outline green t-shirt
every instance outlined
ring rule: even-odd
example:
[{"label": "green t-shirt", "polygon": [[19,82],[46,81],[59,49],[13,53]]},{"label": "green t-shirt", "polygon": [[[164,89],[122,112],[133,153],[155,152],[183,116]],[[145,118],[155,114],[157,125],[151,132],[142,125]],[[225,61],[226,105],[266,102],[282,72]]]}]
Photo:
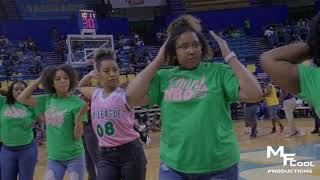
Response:
[{"label": "green t-shirt", "polygon": [[170,69],[159,70],[151,82],[149,89],[148,96],[151,104],[159,104],[161,108],[162,132],[160,146],[160,155],[163,162],[170,167],[180,172],[187,173],[205,173],[226,169],[239,162],[240,158],[236,135],[235,136],[230,110],[230,104],[239,100],[239,85],[235,75],[230,66],[222,64],[212,63],[201,63],[195,70],[181,70],[177,67]]},{"label": "green t-shirt", "polygon": [[[6,102],[6,98],[4,96],[0,96],[0,106],[4,105]],[[2,140],[2,129],[1,118],[0,120],[0,142],[4,142]],[[0,109],[2,108],[1,106]]]},{"label": "green t-shirt", "polygon": [[[84,152],[83,144],[81,139],[77,141],[74,137],[74,129],[77,115],[85,103],[79,97],[75,96],[69,96],[65,98],[59,98],[55,95],[43,95],[37,97],[37,104],[36,109],[37,113],[44,113],[46,121],[47,128],[46,132],[47,136],[47,142],[48,160],[59,160],[63,161],[70,160],[80,157]],[[87,123],[87,115],[83,115],[83,121]]]},{"label": "green t-shirt", "polygon": [[300,83],[300,92],[297,96],[298,98],[303,100],[307,102],[313,106],[317,114],[320,115],[320,95],[319,91],[320,87],[320,68],[312,67],[301,64],[297,66],[299,67],[298,68]]},{"label": "green t-shirt", "polygon": [[0,96],[0,132],[2,139],[3,144],[7,146],[19,146],[29,144],[32,142],[33,138],[32,124],[36,119],[35,112],[34,114],[34,109],[25,105],[18,103],[17,102],[12,105],[8,105],[6,102],[6,97]]}]

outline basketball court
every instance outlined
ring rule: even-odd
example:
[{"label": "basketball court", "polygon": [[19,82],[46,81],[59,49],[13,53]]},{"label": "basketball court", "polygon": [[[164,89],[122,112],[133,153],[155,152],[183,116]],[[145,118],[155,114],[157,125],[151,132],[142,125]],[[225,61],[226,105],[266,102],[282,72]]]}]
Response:
[{"label": "basketball court", "polygon": [[[320,178],[320,136],[311,134],[309,132],[313,130],[314,124],[313,119],[295,119],[298,127],[301,132],[301,135],[292,138],[288,138],[283,135],[278,133],[274,134],[269,134],[271,130],[271,121],[266,120],[258,121],[258,137],[253,139],[249,138],[249,134],[245,134],[244,127],[244,122],[241,120],[234,121],[234,127],[237,136],[241,154],[240,155],[241,160],[239,164],[239,168],[240,180],[256,180],[257,178],[260,180],[281,180],[285,179],[296,180],[315,180]],[[267,172],[270,169],[283,169],[282,164],[282,159],[278,157],[267,159],[267,146],[271,146],[275,147],[284,146],[286,153],[292,152],[297,153],[296,158],[299,161],[310,161],[316,166],[311,168],[313,173],[307,173],[303,174],[295,173],[272,174]],[[158,171],[160,162],[159,158],[160,138],[160,132],[150,133],[152,140],[151,147],[144,147],[148,161],[147,168],[147,175],[146,180],[158,180]],[[47,159],[45,145],[39,147],[39,160],[35,172],[35,180],[41,180],[46,172]],[[281,120],[282,124],[287,124],[287,120]],[[285,128],[285,134],[288,133]]]}]

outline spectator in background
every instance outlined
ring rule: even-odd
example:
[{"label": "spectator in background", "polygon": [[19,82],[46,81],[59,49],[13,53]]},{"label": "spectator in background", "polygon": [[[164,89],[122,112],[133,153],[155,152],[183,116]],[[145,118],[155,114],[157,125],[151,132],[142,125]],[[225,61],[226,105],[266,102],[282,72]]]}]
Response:
[{"label": "spectator in background", "polygon": [[277,31],[278,36],[279,40],[279,46],[286,44],[285,43],[285,37],[284,32],[285,34],[284,30],[285,31],[283,27],[282,26],[278,28]]},{"label": "spectator in background", "polygon": [[286,136],[289,137],[293,137],[299,134],[299,132],[294,122],[294,112],[296,108],[297,104],[296,103],[296,98],[292,95],[294,94],[289,93],[284,91],[281,97],[281,101],[283,102],[283,105],[285,113],[286,118],[288,121],[288,125],[290,129],[291,133]]},{"label": "spectator in background", "polygon": [[239,39],[240,37],[240,31],[237,29],[235,29],[231,31],[231,37],[234,39]]},{"label": "spectator in background", "polygon": [[276,47],[278,44],[279,40],[275,30],[273,27],[270,27],[266,29],[264,33],[264,35],[268,42],[272,47]]},{"label": "spectator in background", "polygon": [[27,45],[27,49],[30,51],[37,51],[37,48],[35,43],[30,36],[29,38],[28,36],[27,42],[26,40]]},{"label": "spectator in background", "polygon": [[137,39],[137,40],[135,45],[139,48],[140,47],[144,47],[144,43],[142,39],[141,38]]},{"label": "spectator in background", "polygon": [[139,34],[135,33],[134,35],[134,39],[136,43],[140,38]]},{"label": "spectator in background", "polygon": [[289,25],[286,25],[283,29],[283,34],[284,42],[285,44],[289,44],[291,41],[291,29]]},{"label": "spectator in background", "polygon": [[7,39],[4,35],[0,35],[0,48],[4,48],[6,45],[7,47],[7,45],[9,42],[8,37]]},{"label": "spectator in background", "polygon": [[153,58],[148,48],[144,48],[143,54],[142,55],[149,64],[153,59]]},{"label": "spectator in background", "polygon": [[297,21],[297,26],[300,28],[305,27],[305,21],[304,20],[300,18],[298,22]]},{"label": "spectator in background", "polygon": [[279,120],[280,119],[277,114],[278,113],[279,105],[279,101],[277,96],[277,92],[275,88],[271,83],[272,82],[268,82],[266,87],[265,96],[266,103],[268,107],[269,115],[269,117],[272,121],[272,129],[271,134],[277,132],[276,129],[276,122],[279,124],[280,128],[280,133],[283,133],[284,131],[284,127]]},{"label": "spectator in background", "polygon": [[51,30],[51,41],[53,42],[57,42],[58,40],[58,32],[56,27],[52,27]]},{"label": "spectator in background", "polygon": [[253,138],[257,137],[257,115],[259,106],[259,103],[245,103],[244,113],[244,117],[246,124],[246,126],[250,127],[251,131],[250,137]]},{"label": "spectator in background", "polygon": [[243,27],[244,25],[244,31],[247,36],[250,35],[251,23],[249,19],[247,17],[244,21]]},{"label": "spectator in background", "polygon": [[156,34],[157,44],[160,45],[162,44],[162,39],[163,33],[161,32],[157,32]]},{"label": "spectator in background", "polygon": [[268,37],[271,37],[274,33],[273,27],[270,27],[266,29],[264,33],[265,38],[268,39],[270,38]]},{"label": "spectator in background", "polygon": [[34,65],[35,73],[38,74],[42,71],[41,61],[42,57],[40,56],[36,56],[35,58]]},{"label": "spectator in background", "polygon": [[65,53],[67,52],[66,45],[66,41],[64,37],[65,36],[61,36],[59,40],[58,48],[57,52],[58,50],[58,54],[60,58],[60,61],[65,62]]}]

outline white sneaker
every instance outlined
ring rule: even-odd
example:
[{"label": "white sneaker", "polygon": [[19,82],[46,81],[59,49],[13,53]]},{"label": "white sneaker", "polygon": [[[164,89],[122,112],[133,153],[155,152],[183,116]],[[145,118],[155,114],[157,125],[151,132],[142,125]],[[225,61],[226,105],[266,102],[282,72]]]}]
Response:
[{"label": "white sneaker", "polygon": [[298,131],[294,131],[296,132],[293,132],[285,136],[285,137],[289,138],[294,137],[300,135],[300,132]]}]

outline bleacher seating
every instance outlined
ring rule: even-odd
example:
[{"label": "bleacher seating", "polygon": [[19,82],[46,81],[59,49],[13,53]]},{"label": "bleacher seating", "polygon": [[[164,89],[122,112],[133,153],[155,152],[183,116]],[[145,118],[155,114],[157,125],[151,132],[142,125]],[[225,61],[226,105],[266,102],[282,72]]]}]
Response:
[{"label": "bleacher seating", "polygon": [[0,8],[1,9],[5,11],[6,15],[7,18],[13,20],[17,20],[21,18],[18,10],[16,5],[16,1],[14,0],[2,0],[2,4],[4,8]]}]

